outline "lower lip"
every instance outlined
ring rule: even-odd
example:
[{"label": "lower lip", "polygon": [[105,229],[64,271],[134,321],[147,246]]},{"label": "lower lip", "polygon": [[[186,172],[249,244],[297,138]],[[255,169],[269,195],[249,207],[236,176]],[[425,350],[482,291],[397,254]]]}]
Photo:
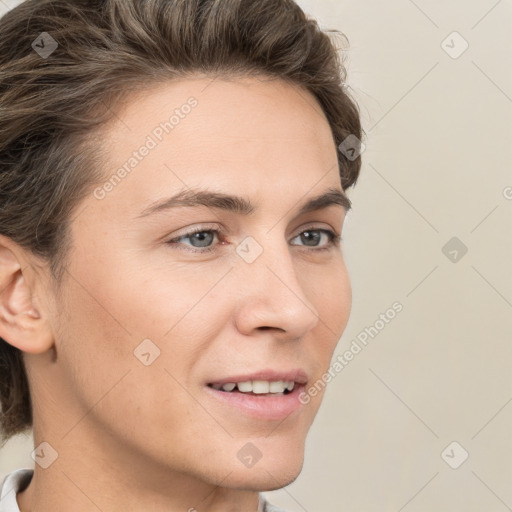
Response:
[{"label": "lower lip", "polygon": [[306,386],[296,384],[293,390],[286,395],[276,396],[243,394],[242,392],[224,392],[206,385],[206,391],[213,397],[221,402],[230,406],[251,417],[262,420],[283,420],[291,414],[300,409],[303,404],[299,401],[299,396]]}]

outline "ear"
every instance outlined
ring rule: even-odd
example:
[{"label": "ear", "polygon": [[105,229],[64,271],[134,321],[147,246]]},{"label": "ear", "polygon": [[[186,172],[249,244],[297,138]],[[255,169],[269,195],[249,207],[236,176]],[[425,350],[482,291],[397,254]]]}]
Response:
[{"label": "ear", "polygon": [[37,298],[35,292],[36,287],[41,287],[40,278],[31,265],[30,259],[24,249],[7,237],[0,235],[0,337],[13,346],[24,352],[36,354],[45,352],[53,346],[54,342],[53,332],[49,323],[49,315]]}]

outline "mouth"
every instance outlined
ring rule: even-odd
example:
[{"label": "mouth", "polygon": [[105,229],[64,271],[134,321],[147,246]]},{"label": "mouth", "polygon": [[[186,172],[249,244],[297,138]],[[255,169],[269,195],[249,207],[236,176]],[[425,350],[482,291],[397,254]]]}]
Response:
[{"label": "mouth", "polygon": [[205,388],[210,397],[215,399],[217,404],[221,403],[223,412],[231,413],[235,412],[238,418],[240,413],[261,420],[281,420],[301,409],[303,405],[299,400],[299,395],[303,391],[308,380],[306,374],[301,370],[289,372],[279,372],[265,371],[243,376],[234,376],[207,383]]},{"label": "mouth", "polygon": [[261,395],[270,396],[284,396],[290,394],[297,384],[292,380],[290,381],[280,381],[248,380],[250,381],[232,382],[224,384],[209,383],[208,386],[218,391],[226,393],[242,393],[246,395],[261,396]]}]

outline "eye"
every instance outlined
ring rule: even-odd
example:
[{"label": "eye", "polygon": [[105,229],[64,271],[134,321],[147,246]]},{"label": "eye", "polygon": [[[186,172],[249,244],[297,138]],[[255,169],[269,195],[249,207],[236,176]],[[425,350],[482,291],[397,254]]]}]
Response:
[{"label": "eye", "polygon": [[182,240],[188,240],[192,242],[189,246],[195,249],[199,249],[200,250],[186,249],[195,252],[207,252],[215,250],[210,245],[214,239],[216,234],[217,236],[221,232],[217,229],[205,229],[201,227],[198,227],[180,236],[166,242],[171,245],[174,244],[178,244],[182,243]]},{"label": "eye", "polygon": [[[217,245],[212,245],[215,239],[222,232],[218,229],[210,229],[199,226],[184,234],[169,240],[165,243],[172,246],[177,246],[182,245],[184,250],[196,253],[205,253],[215,251]],[[331,249],[339,244],[341,237],[331,230],[316,228],[311,228],[303,231],[291,240],[300,239],[303,244],[292,244],[311,248],[311,250],[316,252]]]},{"label": "eye", "polygon": [[[312,228],[301,232],[296,238],[302,239],[300,240],[305,242],[304,246],[314,248],[314,250],[327,250],[333,247],[338,245],[341,240],[341,237],[337,235],[334,231],[326,229],[318,229]],[[327,240],[325,244],[321,244],[322,238]]]}]

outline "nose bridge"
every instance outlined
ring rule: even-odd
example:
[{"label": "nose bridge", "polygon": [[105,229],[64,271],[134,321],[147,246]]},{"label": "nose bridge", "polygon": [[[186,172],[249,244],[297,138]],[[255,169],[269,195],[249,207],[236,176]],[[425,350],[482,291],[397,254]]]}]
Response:
[{"label": "nose bridge", "polygon": [[290,248],[282,236],[278,236],[277,232],[260,236],[258,240],[251,236],[246,238],[238,247],[237,251],[241,259],[238,263],[239,270],[242,282],[242,289],[239,295],[239,304],[237,316],[237,323],[242,330],[250,330],[256,327],[269,327],[280,328],[296,338],[302,336],[314,327],[318,321],[318,314],[315,307],[308,298],[297,274]]}]

